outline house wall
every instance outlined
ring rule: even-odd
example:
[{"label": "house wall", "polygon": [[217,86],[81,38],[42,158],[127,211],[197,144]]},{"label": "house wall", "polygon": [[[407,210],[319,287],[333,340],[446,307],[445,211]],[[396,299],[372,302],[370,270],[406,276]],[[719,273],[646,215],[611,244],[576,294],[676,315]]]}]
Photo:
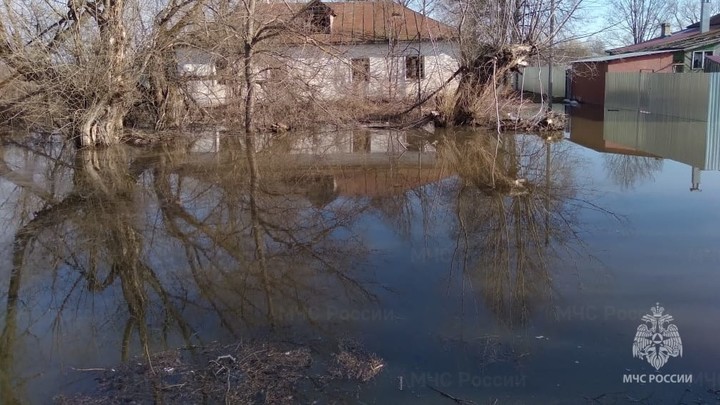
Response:
[{"label": "house wall", "polygon": [[[435,90],[448,80],[457,69],[459,52],[456,46],[448,42],[404,42],[392,47],[387,44],[370,44],[334,47],[330,49],[323,49],[313,46],[307,46],[288,48],[285,52],[288,57],[290,67],[289,71],[296,79],[306,84],[311,92],[324,98],[332,99],[354,94],[376,98],[391,98],[417,97],[419,89],[420,94],[426,94]],[[352,83],[352,59],[368,58],[370,65],[369,81],[363,83]],[[419,80],[406,78],[406,56],[423,56],[425,77]],[[454,90],[455,82],[448,86],[448,90]]]},{"label": "house wall", "polygon": [[224,104],[226,100],[227,90],[227,86],[219,84],[216,78],[216,68],[214,62],[208,54],[202,51],[193,49],[178,49],[176,53],[179,74],[184,80],[186,90],[197,104],[203,107],[215,106]]},{"label": "house wall", "polygon": [[671,73],[672,71],[673,58],[672,53],[662,54],[658,54],[619,60],[609,62],[608,68],[608,72],[635,72],[644,71],[658,73]]},{"label": "house wall", "polygon": [[692,69],[693,57],[693,53],[699,51],[712,51],[714,55],[720,55],[720,44],[715,44],[693,49],[685,52],[684,57],[685,64],[684,68],[686,72],[694,71],[695,72],[702,72],[702,69]]},{"label": "house wall", "polygon": [[[327,99],[335,99],[352,95],[389,99],[409,97],[413,98],[433,92],[445,83],[458,69],[459,51],[454,43],[447,42],[402,42],[392,47],[387,44],[374,44],[328,47],[310,45],[289,47],[279,52],[281,56],[273,58],[275,64],[282,59],[287,65],[286,73],[291,80],[283,80],[283,86],[297,86],[287,90]],[[219,84],[216,79],[216,68],[210,56],[196,50],[182,49],[177,52],[179,73],[186,78],[186,86],[195,101],[203,106],[224,104],[228,93],[227,86]],[[424,59],[424,78],[419,80],[406,77],[406,57],[419,55]],[[368,58],[370,67],[368,82],[353,82],[352,59]],[[261,83],[258,94],[260,98],[274,96],[263,92],[264,87]],[[456,79],[445,88],[452,92],[457,85]]]}]

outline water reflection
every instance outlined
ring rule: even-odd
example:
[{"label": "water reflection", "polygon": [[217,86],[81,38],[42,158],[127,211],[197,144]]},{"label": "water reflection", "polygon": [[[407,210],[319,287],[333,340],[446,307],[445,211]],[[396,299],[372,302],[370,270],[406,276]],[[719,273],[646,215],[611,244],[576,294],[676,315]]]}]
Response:
[{"label": "water reflection", "polygon": [[447,156],[461,177],[456,203],[457,227],[456,232],[457,260],[468,285],[482,296],[482,300],[501,322],[512,327],[522,326],[528,321],[532,312],[550,299],[552,290],[551,275],[549,270],[558,249],[579,242],[578,235],[577,210],[588,206],[576,196],[578,188],[573,171],[582,164],[569,150],[566,143],[553,141],[553,136],[546,140],[533,135],[523,136],[507,135],[498,139],[491,136],[470,138],[447,149]]},{"label": "water reflection", "polygon": [[[0,189],[8,199],[0,210],[4,227],[0,247],[8,252],[0,261],[3,277],[0,287],[7,291],[0,351],[0,386],[3,403],[45,402],[68,378],[59,376],[66,365],[98,367],[165,347],[190,346],[216,339],[230,340],[280,331],[290,336],[314,335],[328,339],[352,332],[353,319],[332,319],[327,312],[385,308],[383,298],[407,282],[387,278],[395,270],[378,267],[379,258],[412,239],[419,222],[424,235],[436,235],[456,246],[444,272],[464,286],[458,295],[482,302],[498,323],[513,329],[526,325],[536,309],[552,300],[552,266],[580,245],[578,212],[584,208],[602,210],[585,199],[574,173],[582,164],[568,143],[548,141],[536,136],[505,136],[447,133],[434,136],[392,131],[359,130],[302,136],[293,134],[263,138],[254,155],[257,166],[256,182],[246,162],[247,151],[238,135],[214,133],[179,135],[172,145],[160,144],[148,150],[119,147],[75,153],[56,144],[7,143],[0,152]],[[391,232],[367,231],[375,219]],[[29,390],[26,384],[51,381],[44,390]],[[368,247],[380,245],[375,238],[389,242],[383,253]]]},{"label": "water reflection", "polygon": [[609,177],[622,188],[633,188],[638,184],[654,180],[656,174],[662,170],[662,159],[670,159],[690,166],[690,191],[700,191],[701,171],[720,171],[720,133],[706,121],[690,120],[638,111],[587,106],[581,108],[571,109],[571,121],[570,140],[606,154],[605,167]]},{"label": "water reflection", "polygon": [[[358,217],[373,206],[392,215],[405,190],[435,181],[442,175],[433,166],[433,153],[426,153],[426,140],[410,139],[399,133],[373,137],[366,130],[359,134],[345,133],[335,137],[338,150],[322,154],[306,150],[316,137],[289,141],[278,139],[256,154],[262,178],[257,188],[250,187],[250,176],[238,137],[221,137],[215,132],[141,152],[121,147],[73,153],[57,144],[24,144],[13,142],[3,147],[0,171],[8,198],[4,210],[3,248],[11,250],[1,266],[9,276],[0,355],[3,403],[25,402],[14,396],[24,391],[22,381],[12,376],[33,373],[22,358],[33,344],[51,347],[54,340],[62,350],[82,350],[66,335],[94,337],[93,349],[112,363],[112,347],[103,344],[119,340],[101,329],[122,330],[118,348],[124,361],[136,341],[141,354],[161,345],[190,345],[215,334],[201,331],[214,317],[225,332],[237,337],[253,327],[308,325],[327,330],[333,327],[313,318],[318,308],[360,308],[377,301],[367,285],[372,273],[358,273],[367,252],[363,241],[351,230]],[[60,362],[84,359],[60,354]],[[356,197],[371,197],[367,204],[357,204]],[[353,148],[344,152],[345,141]]]}]

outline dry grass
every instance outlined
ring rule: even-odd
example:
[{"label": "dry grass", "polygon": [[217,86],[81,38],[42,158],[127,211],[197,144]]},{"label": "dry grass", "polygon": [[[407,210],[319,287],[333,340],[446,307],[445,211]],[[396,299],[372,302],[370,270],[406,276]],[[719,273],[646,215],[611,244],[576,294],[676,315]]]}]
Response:
[{"label": "dry grass", "polygon": [[366,352],[357,342],[348,340],[341,342],[339,346],[340,352],[334,356],[334,364],[331,366],[330,373],[335,377],[365,382],[369,381],[382,371],[384,365],[381,359],[374,354]]},{"label": "dry grass", "polygon": [[[341,351],[333,356],[337,360],[329,365],[315,364],[310,348],[282,344],[267,343],[263,344],[239,344],[227,346],[217,346],[194,350],[172,350],[152,355],[150,359],[137,360],[111,370],[107,370],[97,379],[98,383],[94,392],[69,397],[60,396],[55,399],[57,405],[77,405],[147,403],[167,403],[284,404],[312,402],[314,396],[322,396],[322,391],[331,381],[342,378],[365,383],[375,377],[382,369],[382,362],[375,354],[366,353],[358,344],[350,349],[341,343]],[[86,372],[98,372],[94,369]]]}]

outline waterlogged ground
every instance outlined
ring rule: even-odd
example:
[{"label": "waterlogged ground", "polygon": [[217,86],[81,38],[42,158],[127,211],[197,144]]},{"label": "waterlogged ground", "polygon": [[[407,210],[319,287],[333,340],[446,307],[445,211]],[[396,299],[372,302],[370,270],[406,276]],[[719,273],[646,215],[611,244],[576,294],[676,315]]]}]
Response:
[{"label": "waterlogged ground", "polygon": [[[715,341],[720,332],[720,271],[720,178],[716,168],[648,152],[637,141],[628,146],[604,133],[601,119],[579,116],[563,139],[547,141],[537,135],[503,136],[499,145],[489,134],[440,132],[434,135],[361,131],[324,133],[263,139],[258,153],[260,188],[252,193],[241,140],[232,134],[208,132],[179,135],[176,142],[147,149],[118,148],[80,153],[40,139],[5,138],[0,151],[0,289],[6,297],[0,305],[0,403],[46,404],[59,394],[92,393],[98,369],[108,369],[149,352],[249,341],[272,341],[304,348],[310,356],[328,357],[343,339],[353,339],[383,360],[382,372],[367,383],[350,384],[343,401],[369,403],[453,403],[463,400],[479,403],[715,403],[720,385],[720,354]],[[657,371],[647,360],[633,357],[633,344],[640,324],[650,328],[660,325],[662,367]],[[324,402],[328,397],[320,389],[309,396]],[[676,352],[679,335],[683,354]]]}]

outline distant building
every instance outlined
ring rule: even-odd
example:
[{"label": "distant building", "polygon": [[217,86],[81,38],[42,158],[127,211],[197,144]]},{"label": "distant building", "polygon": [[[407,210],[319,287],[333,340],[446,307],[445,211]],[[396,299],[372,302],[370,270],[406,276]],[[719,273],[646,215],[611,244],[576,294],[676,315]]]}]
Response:
[{"label": "distant building", "polygon": [[571,80],[571,97],[579,102],[604,105],[605,77],[606,73],[615,72],[637,72],[672,73],[713,71],[720,71],[716,58],[720,53],[720,14],[710,17],[707,5],[710,0],[703,0],[701,21],[693,24],[680,31],[671,33],[670,24],[666,23],[662,24],[661,36],[644,42],[607,51],[608,56],[572,61]]},{"label": "distant building", "polygon": [[[286,32],[271,41],[275,56],[270,69],[260,74],[260,92],[275,77],[289,78],[301,83],[307,91],[315,96],[331,99],[355,95],[365,97],[390,99],[410,97],[433,92],[449,80],[458,67],[459,51],[455,41],[456,31],[451,27],[396,3],[368,1],[346,2],[324,2],[316,0],[307,3],[277,3],[259,4],[257,12],[261,23],[271,22],[289,27]],[[211,63],[206,56],[185,52],[179,63],[180,72],[199,75],[204,82],[193,87],[203,99],[207,99],[203,92],[216,92],[221,95],[216,101],[220,101],[231,92],[209,76],[218,73],[218,67]]]}]

